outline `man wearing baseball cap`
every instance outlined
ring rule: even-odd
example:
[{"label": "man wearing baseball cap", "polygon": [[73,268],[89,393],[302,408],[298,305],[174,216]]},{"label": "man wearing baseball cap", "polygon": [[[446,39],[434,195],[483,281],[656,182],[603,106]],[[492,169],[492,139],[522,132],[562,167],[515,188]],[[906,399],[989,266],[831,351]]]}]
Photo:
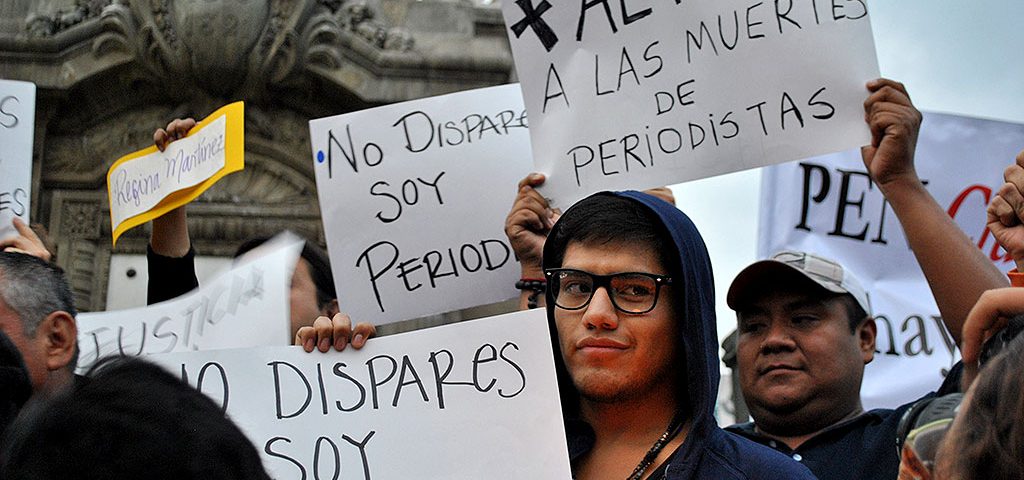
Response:
[{"label": "man wearing baseball cap", "polygon": [[[749,266],[736,277],[727,294],[727,304],[738,313],[737,364],[741,389],[754,422],[732,426],[728,430],[773,448],[806,465],[820,479],[896,479],[898,474],[897,429],[902,414],[915,402],[891,409],[863,410],[860,394],[865,365],[874,359],[876,332],[869,297],[851,272],[835,261],[805,252],[785,251]],[[861,149],[866,168],[900,221],[909,244],[927,280],[947,329],[959,345],[966,315],[985,290],[1007,285],[1005,279],[929,194],[914,170],[913,158],[921,117],[901,84],[884,79],[867,84],[871,94],[865,103],[866,117],[873,136],[872,144]]]},{"label": "man wearing baseball cap", "polygon": [[[815,445],[824,446],[820,433],[829,439],[829,447],[841,447],[855,441],[863,447],[874,438],[878,452],[894,450],[897,414],[863,414],[860,391],[864,367],[874,356],[876,329],[867,295],[853,275],[834,261],[803,252],[786,251],[748,266],[737,276],[727,294],[727,302],[738,314],[737,358],[741,388],[754,422],[730,427],[731,431],[768,445],[804,463],[820,478],[830,478],[821,472],[821,467],[848,460],[848,456],[830,457],[833,448],[819,458]],[[846,476],[849,472],[832,478],[882,478],[863,472],[865,476]]]}]

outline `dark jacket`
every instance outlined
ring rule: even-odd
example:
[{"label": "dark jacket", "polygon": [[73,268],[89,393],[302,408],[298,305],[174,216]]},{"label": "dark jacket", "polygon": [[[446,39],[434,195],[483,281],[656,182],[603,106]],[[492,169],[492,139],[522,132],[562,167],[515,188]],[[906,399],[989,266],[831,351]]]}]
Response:
[{"label": "dark jacket", "polygon": [[195,270],[195,250],[191,246],[185,256],[179,258],[163,256],[153,251],[152,246],[147,245],[147,259],[149,276],[147,286],[147,306],[175,298],[198,288],[199,284]]},{"label": "dark jacket", "polygon": [[963,363],[958,361],[947,375],[937,394],[930,393],[917,400],[892,409],[875,409],[828,427],[805,441],[795,449],[759,433],[752,422],[729,426],[726,430],[772,448],[788,456],[796,457],[821,480],[876,479],[897,479],[901,456],[895,447],[899,423],[906,412],[916,404],[930,398],[960,392],[960,382],[963,371]]},{"label": "dark jacket", "polygon": [[10,340],[7,335],[0,331],[0,446],[3,445],[3,434],[7,427],[15,418],[22,407],[28,400],[32,393],[32,387],[27,370],[20,352]]},{"label": "dark jacket", "polygon": [[[676,341],[684,347],[685,367],[676,372],[686,389],[688,415],[692,424],[685,441],[669,458],[665,476],[666,480],[700,479],[814,479],[809,471],[797,462],[771,449],[736,435],[723,431],[717,424],[713,414],[718,393],[720,374],[719,369],[713,274],[706,247],[696,227],[688,217],[675,207],[659,199],[639,192],[629,191],[614,194],[636,201],[653,212],[666,228],[677,250],[680,263],[671,289],[679,318]],[[574,461],[589,451],[593,443],[593,432],[578,416],[578,393],[569,377],[561,355],[553,319],[553,301],[548,297],[548,314],[563,410],[565,414],[570,458]],[[558,267],[547,262],[555,256],[546,246],[544,254],[544,268]],[[551,235],[559,229],[556,224]],[[606,192],[597,195],[611,195]]]}]

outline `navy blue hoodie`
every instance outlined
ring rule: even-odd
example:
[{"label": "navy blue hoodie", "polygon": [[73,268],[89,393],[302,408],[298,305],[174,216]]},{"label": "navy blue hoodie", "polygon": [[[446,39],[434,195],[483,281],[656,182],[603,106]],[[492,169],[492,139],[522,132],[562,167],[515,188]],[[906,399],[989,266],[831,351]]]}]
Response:
[{"label": "navy blue hoodie", "polygon": [[[683,320],[677,323],[677,341],[683,345],[685,364],[677,372],[686,388],[686,404],[691,426],[685,441],[668,460],[665,478],[669,480],[694,479],[814,479],[813,475],[801,464],[771,449],[720,429],[713,415],[720,381],[713,275],[706,247],[696,227],[686,215],[672,205],[644,193],[629,191],[616,193],[603,192],[596,195],[616,195],[636,201],[653,212],[665,227],[678,251],[679,269],[669,269],[682,278],[676,278],[670,291],[675,295],[676,310]],[[574,461],[588,452],[595,441],[593,431],[578,416],[578,393],[569,376],[562,358],[554,324],[554,303],[549,295],[547,305],[549,329],[551,333],[563,412],[565,416],[570,458]],[[562,265],[549,264],[549,259],[561,258],[566,244],[549,240],[558,235],[565,235],[555,224],[544,250],[544,268],[556,268]]]}]

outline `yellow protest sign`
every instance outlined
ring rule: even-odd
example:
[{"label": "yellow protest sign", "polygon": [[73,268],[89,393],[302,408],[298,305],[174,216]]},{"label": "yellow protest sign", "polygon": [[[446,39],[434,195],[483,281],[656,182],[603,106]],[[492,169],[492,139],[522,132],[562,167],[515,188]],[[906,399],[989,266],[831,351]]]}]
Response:
[{"label": "yellow protest sign", "polygon": [[117,160],[108,171],[107,181],[112,231],[112,241],[115,246],[118,239],[125,231],[149,221],[192,201],[226,175],[244,169],[244,102],[235,102],[219,109],[198,123],[185,137],[168,145],[164,152],[160,152],[155,145],[127,155]]}]

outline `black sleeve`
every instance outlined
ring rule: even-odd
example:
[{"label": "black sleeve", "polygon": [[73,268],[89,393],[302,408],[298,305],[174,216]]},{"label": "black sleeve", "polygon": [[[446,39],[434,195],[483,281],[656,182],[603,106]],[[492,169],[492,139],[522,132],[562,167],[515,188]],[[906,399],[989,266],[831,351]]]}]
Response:
[{"label": "black sleeve", "polygon": [[150,305],[174,298],[191,291],[199,286],[195,271],[195,251],[192,247],[182,258],[167,257],[158,254],[153,251],[151,246],[147,245],[147,261],[149,274],[147,288],[147,304]]},{"label": "black sleeve", "polygon": [[0,441],[7,427],[14,419],[32,393],[32,386],[21,354],[5,334],[0,330]]}]

